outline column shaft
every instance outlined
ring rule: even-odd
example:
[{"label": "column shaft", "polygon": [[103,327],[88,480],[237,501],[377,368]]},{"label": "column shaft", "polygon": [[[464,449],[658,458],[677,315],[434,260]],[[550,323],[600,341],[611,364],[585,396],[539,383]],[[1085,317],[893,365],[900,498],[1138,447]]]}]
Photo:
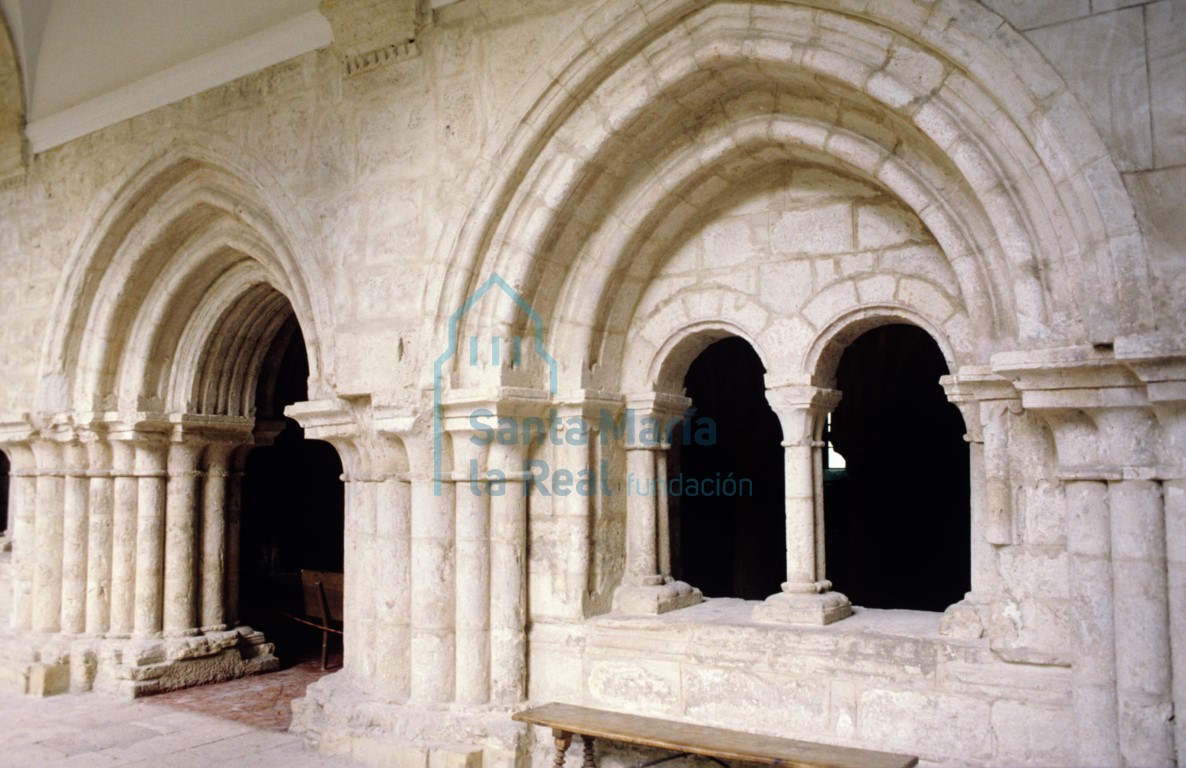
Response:
[{"label": "column shaft", "polygon": [[231,446],[214,445],[208,448],[206,454],[206,470],[202,488],[201,538],[199,613],[199,622],[203,631],[216,631],[226,628],[224,600],[226,543],[227,487]]},{"label": "column shaft", "polygon": [[198,485],[197,461],[202,446],[190,442],[170,444],[168,452],[168,473],[165,518],[165,536],[163,630],[172,636],[196,633],[196,592],[195,588]]},{"label": "column shaft", "polygon": [[655,451],[650,448],[632,448],[627,449],[628,492],[627,501],[627,576],[630,583],[638,585],[653,585],[661,583],[662,579],[658,574],[656,497],[662,490],[657,485]]},{"label": "column shaft", "polygon": [[1072,671],[1072,700],[1079,762],[1084,765],[1118,765],[1121,761],[1118,750],[1115,650],[1111,548],[1107,485],[1093,480],[1066,482],[1066,499],[1068,536],[1071,638],[1074,656]]},{"label": "column shaft", "polygon": [[35,563],[36,477],[28,473],[33,471],[36,464],[32,450],[27,447],[14,448],[11,453],[13,473],[10,482],[10,510],[13,539],[13,572],[14,576],[11,621],[13,629],[19,632],[31,631],[33,623],[33,593]]},{"label": "column shaft", "polygon": [[240,622],[239,609],[239,593],[240,521],[242,506],[242,486],[243,470],[248,449],[240,449],[232,452],[231,470],[227,477],[226,496],[226,556],[224,562],[225,576],[223,598],[225,613],[225,622],[228,627],[238,626]]},{"label": "column shaft", "polygon": [[1111,484],[1109,489],[1116,644],[1116,669],[1120,749],[1125,762],[1130,765],[1171,765],[1174,760],[1171,693],[1168,588],[1166,573],[1164,514],[1160,483],[1149,480],[1127,480]]},{"label": "column shaft", "polygon": [[130,635],[134,626],[136,548],[139,482],[135,476],[135,446],[131,443],[121,441],[112,444],[114,474],[113,478],[112,545],[110,632],[118,636]]},{"label": "column shaft", "polygon": [[1167,555],[1168,593],[1172,670],[1172,699],[1176,716],[1174,722],[1174,739],[1178,766],[1186,766],[1186,481],[1174,480],[1163,483],[1165,514],[1165,548]]},{"label": "column shaft", "polygon": [[[376,622],[379,643],[373,651],[377,661],[379,682],[383,693],[405,701],[411,691],[410,638],[410,614],[412,582],[410,564],[411,484],[391,477],[376,486],[376,546],[378,559],[377,582],[373,586],[379,613]],[[365,587],[348,581],[347,592]]]},{"label": "column shaft", "polygon": [[134,624],[134,634],[141,636],[152,636],[161,633],[163,614],[162,601],[164,566],[165,484],[165,445],[157,443],[136,443],[136,473],[138,481],[138,506],[137,513]]},{"label": "column shaft", "polygon": [[364,690],[374,690],[378,671],[376,656],[369,651],[376,646],[377,636],[375,622],[379,611],[377,598],[373,589],[350,589],[352,585],[369,583],[379,568],[375,539],[375,483],[349,476],[345,484],[344,589],[343,613],[346,625],[343,636],[343,666]]},{"label": "column shaft", "polygon": [[467,477],[458,481],[455,489],[456,509],[456,603],[455,607],[457,684],[456,699],[462,703],[483,703],[489,700],[490,664],[490,485],[482,481],[485,470],[484,447],[474,444],[466,434],[455,434],[453,441],[456,455],[454,464]]},{"label": "column shaft", "polygon": [[[494,702],[509,705],[522,701],[526,694],[526,585],[527,507],[526,484],[519,482],[507,482],[504,494],[491,497],[490,549],[491,597],[490,619],[491,627],[490,649],[491,697]],[[523,461],[520,446],[495,444],[490,451],[490,465],[502,469],[509,478],[522,471]]]},{"label": "column shaft", "polygon": [[110,607],[112,568],[113,498],[113,481],[110,474],[112,466],[112,448],[106,441],[97,441],[88,445],[89,459],[92,475],[89,480],[87,568],[86,577],[86,606],[85,629],[88,634],[105,634],[110,626]]},{"label": "column shaft", "polygon": [[412,600],[411,665],[411,698],[420,702],[446,702],[452,700],[455,690],[454,588],[455,584],[453,555],[454,521],[454,483],[441,482],[439,496],[434,489],[434,478],[428,472],[413,484],[413,501],[411,519]]},{"label": "column shaft", "polygon": [[813,450],[810,444],[796,443],[784,443],[785,481],[786,544],[787,552],[787,583],[782,586],[785,592],[815,592],[816,572],[815,501],[814,496],[815,486],[813,474]]},{"label": "column shaft", "polygon": [[67,473],[64,479],[64,499],[62,565],[62,606],[61,629],[65,634],[80,634],[85,631],[88,533],[88,479],[86,475],[85,449],[81,445],[73,444],[62,451]]},{"label": "column shaft", "polygon": [[60,474],[48,474],[60,471],[61,453],[59,446],[37,442],[34,449],[38,456],[38,475],[36,481],[35,565],[33,587],[33,631],[47,633],[58,632],[61,626],[64,480]]}]

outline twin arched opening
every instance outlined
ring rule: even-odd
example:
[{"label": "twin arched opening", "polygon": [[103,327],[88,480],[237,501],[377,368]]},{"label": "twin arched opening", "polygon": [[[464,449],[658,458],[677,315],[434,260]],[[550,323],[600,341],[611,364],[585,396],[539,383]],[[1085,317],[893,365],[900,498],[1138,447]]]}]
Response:
[{"label": "twin arched opening", "polygon": [[[945,397],[938,378],[949,373],[942,351],[928,333],[915,325],[887,324],[869,328],[846,340],[836,362],[835,384],[842,397],[832,413],[820,416],[820,475],[813,489],[817,511],[816,534],[823,546],[819,572],[856,604],[868,607],[942,611],[971,589],[969,456],[961,416]],[[763,362],[748,341],[734,335],[711,343],[688,365],[683,387],[696,417],[714,421],[716,439],[709,445],[674,434],[667,458],[672,576],[701,589],[706,596],[758,599],[777,593],[787,573],[785,471],[782,428],[766,397]],[[719,483],[725,476],[737,481],[727,487]]]}]

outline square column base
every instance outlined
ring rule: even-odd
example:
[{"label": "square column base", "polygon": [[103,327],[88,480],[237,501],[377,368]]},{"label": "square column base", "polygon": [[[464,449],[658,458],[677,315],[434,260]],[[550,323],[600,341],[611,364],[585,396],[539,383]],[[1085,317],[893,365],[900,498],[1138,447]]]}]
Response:
[{"label": "square column base", "polygon": [[671,581],[655,585],[623,585],[615,591],[613,601],[614,610],[625,614],[642,615],[656,615],[701,603],[703,599],[701,591],[681,581]]},{"label": "square column base", "polygon": [[823,626],[851,616],[853,612],[850,600],[841,593],[829,591],[821,593],[780,593],[772,596],[754,607],[752,617],[754,622],[777,624],[798,624]]}]

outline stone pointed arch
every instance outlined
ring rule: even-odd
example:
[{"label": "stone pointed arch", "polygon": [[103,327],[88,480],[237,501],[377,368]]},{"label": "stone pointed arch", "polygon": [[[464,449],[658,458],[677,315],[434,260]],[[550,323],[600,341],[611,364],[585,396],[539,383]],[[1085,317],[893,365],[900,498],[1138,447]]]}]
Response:
[{"label": "stone pointed arch", "polygon": [[[315,252],[306,250],[311,240],[274,191],[278,185],[261,181],[246,170],[246,164],[201,147],[173,145],[156,151],[155,158],[119,184],[106,207],[90,218],[97,223],[76,244],[56,294],[56,304],[68,309],[48,331],[42,354],[42,376],[38,397],[38,412],[165,411],[248,416],[258,364],[277,323],[293,312],[304,332],[310,360],[310,389],[317,392],[329,352],[320,341],[332,323]],[[205,360],[215,360],[226,369],[213,377],[202,367]],[[245,335],[258,336],[242,352]]]},{"label": "stone pointed arch", "polygon": [[[900,0],[842,16],[821,3],[750,5],[669,0],[644,3],[615,15],[607,4],[590,13],[595,30],[562,43],[550,60],[558,63],[522,88],[521,119],[498,154],[480,166],[484,187],[475,183],[457,240],[443,243],[425,295],[437,308],[424,334],[443,343],[440,320],[491,271],[503,275],[549,322],[552,350],[571,364],[562,386],[585,387],[602,341],[594,330],[603,323],[638,250],[630,239],[671,223],[689,185],[778,162],[820,162],[864,177],[896,196],[927,223],[954,263],[962,262],[962,294],[973,301],[990,295],[995,316],[977,324],[979,358],[998,349],[1105,341],[1150,326],[1147,269],[1129,198],[1106,151],[1078,103],[1036,51],[998,17],[973,2],[957,2],[938,7]],[[734,157],[702,158],[702,129],[738,146]],[[742,137],[739,122],[766,120],[766,136]],[[795,101],[817,103],[805,123],[793,128]],[[668,173],[684,150],[686,172]],[[621,213],[633,214],[633,225],[621,225]],[[474,320],[495,327],[507,319]]]}]

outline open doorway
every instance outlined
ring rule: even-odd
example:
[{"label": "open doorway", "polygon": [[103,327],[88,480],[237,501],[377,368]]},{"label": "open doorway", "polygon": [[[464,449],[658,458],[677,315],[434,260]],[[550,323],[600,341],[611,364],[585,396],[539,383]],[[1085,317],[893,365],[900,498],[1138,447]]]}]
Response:
[{"label": "open doorway", "polygon": [[[251,450],[246,459],[242,490],[239,557],[241,621],[261,631],[275,644],[282,668],[320,657],[322,633],[293,619],[308,616],[301,584],[301,570],[343,573],[344,498],[341,461],[335,449],[326,442],[307,440],[299,424],[283,415],[284,407],[307,398],[308,362],[304,338],[294,316],[280,330],[265,357],[256,396],[256,434],[264,444]],[[330,636],[330,669],[340,664],[341,642]]]},{"label": "open doorway", "polygon": [[970,512],[969,455],[962,415],[947,400],[938,379],[949,371],[941,349],[927,333],[914,325],[897,324],[878,327],[862,334],[845,349],[837,368],[836,385],[844,397],[829,419],[826,439],[824,495],[827,576],[857,606],[941,611],[961,599],[970,588]]},{"label": "open doorway", "polygon": [[778,591],[786,576],[784,471],[781,424],[765,398],[764,365],[748,341],[731,336],[711,344],[692,362],[685,379],[685,393],[692,401],[695,419],[711,419],[716,428],[715,441],[684,440],[682,431],[676,430],[668,457],[669,494],[668,499],[673,577],[701,589],[705,596],[761,599]]},{"label": "open doorway", "polygon": [[2,451],[0,451],[0,532],[6,532],[9,527],[8,510],[9,504],[10,472],[11,467],[9,457]]}]

